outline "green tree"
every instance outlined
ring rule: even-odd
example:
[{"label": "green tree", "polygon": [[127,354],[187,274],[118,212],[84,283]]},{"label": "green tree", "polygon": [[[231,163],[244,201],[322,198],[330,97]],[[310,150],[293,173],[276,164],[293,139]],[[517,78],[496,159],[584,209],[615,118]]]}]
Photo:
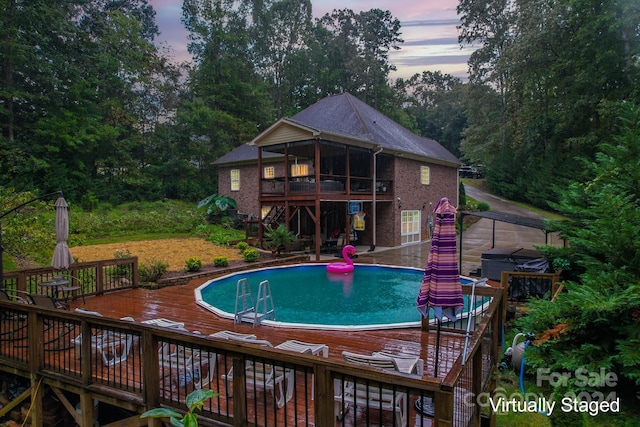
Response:
[{"label": "green tree", "polygon": [[612,371],[640,387],[640,359],[637,349],[640,342],[638,331],[640,314],[640,106],[618,103],[601,110],[605,117],[616,112],[620,114],[619,130],[600,146],[595,161],[585,160],[591,179],[584,183],[575,183],[561,192],[561,199],[556,208],[571,220],[555,223],[564,237],[571,242],[572,263],[580,270],[578,280],[565,283],[566,292],[561,293],[555,302],[544,300],[533,302],[531,308],[518,324],[524,330],[536,333],[545,338],[545,331],[554,330],[560,334],[530,348],[527,353],[528,360],[535,366],[549,368],[553,371],[572,371],[583,368],[593,372],[603,368],[606,372]]},{"label": "green tree", "polygon": [[487,89],[472,89],[469,99],[469,123],[462,146],[462,154],[469,159],[485,157],[489,168],[488,180],[491,188],[503,195],[542,206],[554,199],[553,184],[562,186],[575,179],[586,179],[576,157],[593,158],[598,143],[608,136],[612,130],[602,119],[599,110],[600,103],[622,100],[632,96],[639,69],[629,56],[640,50],[640,35],[632,29],[640,14],[640,6],[612,0],[566,0],[548,3],[534,1],[488,0],[470,1],[462,0],[458,8],[462,20],[460,42],[480,44],[470,58],[470,78],[472,85],[485,85]]},{"label": "green tree", "polygon": [[194,56],[196,64],[190,75],[190,88],[178,110],[178,122],[190,144],[196,144],[202,152],[198,168],[214,169],[210,162],[236,147],[252,139],[260,129],[264,129],[273,120],[265,82],[256,72],[249,53],[250,38],[247,21],[248,13],[245,7],[236,7],[235,1],[220,1],[188,0],[183,3],[183,22],[190,34],[189,50]]},{"label": "green tree", "polygon": [[296,54],[301,50],[305,49],[304,41],[308,36],[312,24],[311,15],[312,8],[309,0],[282,0],[270,2],[255,2],[253,13],[253,24],[250,30],[252,37],[252,54],[262,76],[271,86],[272,100],[277,119],[283,117],[284,112],[290,112],[288,107],[294,103],[295,86],[299,81],[298,73],[307,74],[295,60]]},{"label": "green tree", "polygon": [[401,78],[396,81],[394,89],[402,101],[403,109],[414,118],[416,130],[420,135],[434,139],[456,156],[460,156],[460,142],[462,138],[462,133],[467,123],[466,110],[467,85],[463,84],[459,78],[437,72],[425,71],[421,74],[416,74],[405,80]]},{"label": "green tree", "polygon": [[4,136],[1,141],[10,157],[3,161],[0,171],[6,183],[17,187],[47,191],[63,188],[68,197],[77,200],[90,189],[101,199],[119,200],[138,197],[138,190],[146,184],[141,173],[144,150],[143,129],[150,129],[148,105],[158,101],[147,95],[154,90],[166,69],[152,42],[157,31],[153,10],[145,0],[43,1],[28,1],[8,0],[0,3],[3,20],[0,53],[3,67],[0,79],[0,104],[9,106],[0,110],[0,124]]},{"label": "green tree", "polygon": [[389,63],[389,51],[399,49],[399,44],[403,42],[400,36],[400,22],[387,11],[376,9],[356,13],[349,9],[342,9],[325,15],[318,21],[328,32],[316,32],[323,37],[322,47],[325,51],[328,59],[325,64],[336,72],[331,72],[332,94],[343,91],[351,93],[384,113],[390,111],[393,104],[393,94],[388,83],[389,74],[396,67]]}]

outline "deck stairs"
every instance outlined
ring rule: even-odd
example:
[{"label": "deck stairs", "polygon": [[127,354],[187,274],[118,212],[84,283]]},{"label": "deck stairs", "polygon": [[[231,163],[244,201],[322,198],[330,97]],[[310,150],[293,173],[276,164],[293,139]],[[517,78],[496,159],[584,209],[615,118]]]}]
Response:
[{"label": "deck stairs", "polygon": [[286,212],[285,206],[279,205],[275,205],[277,206],[272,206],[270,210],[263,220],[263,224],[267,227],[272,229],[277,227],[284,222],[285,210]]},{"label": "deck stairs", "polygon": [[252,323],[254,327],[260,325],[263,320],[275,320],[276,315],[269,283],[268,280],[262,281],[259,286],[257,297],[255,304],[253,298],[249,281],[245,278],[238,280],[237,287],[235,310],[234,323],[241,323],[243,322]]}]

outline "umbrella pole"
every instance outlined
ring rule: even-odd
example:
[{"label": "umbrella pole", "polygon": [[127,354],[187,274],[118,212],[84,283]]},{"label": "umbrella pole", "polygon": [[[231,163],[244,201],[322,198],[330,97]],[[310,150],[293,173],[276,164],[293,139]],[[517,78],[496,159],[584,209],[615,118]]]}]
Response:
[{"label": "umbrella pole", "polygon": [[438,376],[439,354],[440,342],[441,324],[441,320],[436,318],[437,319],[437,323],[436,344],[435,364],[434,373],[434,378],[437,378]]},{"label": "umbrella pole", "polygon": [[466,361],[466,357],[467,349],[470,333],[471,318],[472,312],[475,308],[475,288],[478,281],[474,280],[472,283],[472,289],[471,296],[469,302],[468,316],[467,323],[465,339],[462,358],[462,366],[464,366]]}]

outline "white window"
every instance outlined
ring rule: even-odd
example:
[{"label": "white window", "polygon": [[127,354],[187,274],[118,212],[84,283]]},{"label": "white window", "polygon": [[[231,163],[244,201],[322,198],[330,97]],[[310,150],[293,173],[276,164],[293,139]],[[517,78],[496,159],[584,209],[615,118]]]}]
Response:
[{"label": "white window", "polygon": [[427,166],[421,166],[421,171],[420,169],[421,177],[421,183],[424,185],[429,185],[430,183],[430,168]]},{"label": "white window", "polygon": [[405,244],[412,243],[420,241],[420,216],[421,212],[418,210],[406,210],[401,212],[401,244]]},{"label": "white window", "polygon": [[266,166],[268,167],[264,167],[264,178],[267,179],[273,179],[275,176],[275,168],[272,166]]},{"label": "white window", "polygon": [[300,176],[304,176],[308,175],[308,165],[306,164],[296,164],[298,163],[291,165],[291,176],[294,177]]},{"label": "white window", "polygon": [[233,169],[230,171],[231,187],[231,191],[239,191],[240,189],[240,170],[238,169]]}]

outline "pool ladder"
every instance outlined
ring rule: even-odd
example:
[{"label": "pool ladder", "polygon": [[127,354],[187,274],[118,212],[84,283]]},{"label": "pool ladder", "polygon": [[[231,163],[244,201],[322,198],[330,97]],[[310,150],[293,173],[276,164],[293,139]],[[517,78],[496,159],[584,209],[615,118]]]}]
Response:
[{"label": "pool ladder", "polygon": [[270,286],[268,280],[262,281],[259,285],[256,303],[254,306],[250,283],[246,278],[238,279],[237,286],[234,323],[248,322],[253,324],[253,326],[259,326],[263,320],[275,320],[276,316]]}]

